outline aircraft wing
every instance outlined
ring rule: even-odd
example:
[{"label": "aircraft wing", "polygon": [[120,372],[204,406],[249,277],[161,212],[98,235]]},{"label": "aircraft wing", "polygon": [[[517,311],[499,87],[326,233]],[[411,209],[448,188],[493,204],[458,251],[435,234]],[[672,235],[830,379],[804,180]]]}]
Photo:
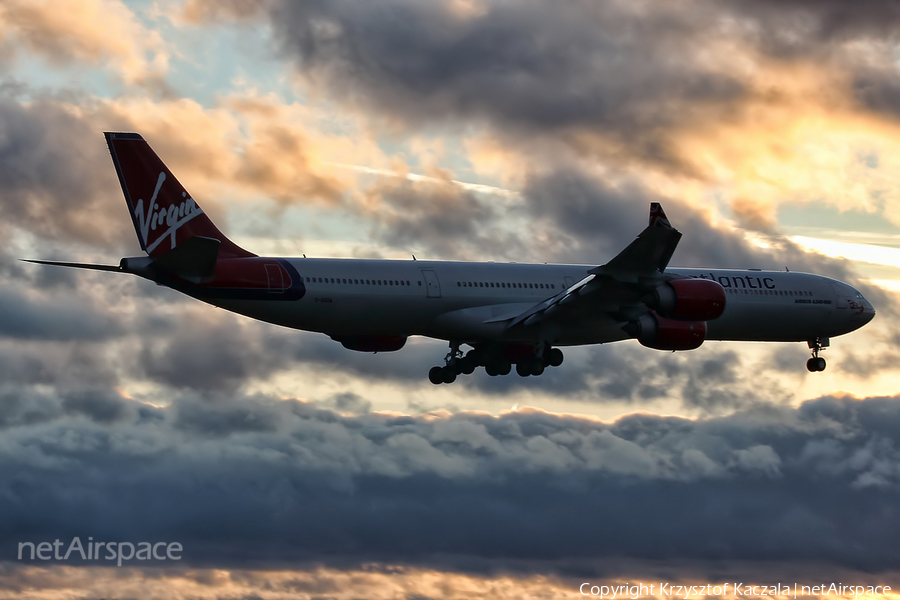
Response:
[{"label": "aircraft wing", "polygon": [[649,224],[632,243],[607,263],[590,270],[588,276],[558,294],[535,305],[518,315],[508,320],[507,328],[533,326],[551,319],[556,319],[585,312],[595,313],[602,311],[625,320],[633,313],[646,311],[641,298],[664,280],[663,273],[683,234],[672,227],[659,203],[651,203]]}]

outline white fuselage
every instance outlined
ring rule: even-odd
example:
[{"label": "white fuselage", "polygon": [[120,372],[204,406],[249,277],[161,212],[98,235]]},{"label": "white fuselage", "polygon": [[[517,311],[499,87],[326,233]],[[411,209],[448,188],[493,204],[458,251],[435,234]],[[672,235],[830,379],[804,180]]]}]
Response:
[{"label": "white fuselage", "polygon": [[[299,300],[284,302],[253,300],[206,300],[217,306],[261,320],[293,328],[336,336],[363,335],[418,335],[465,342],[500,341],[535,342],[537,334],[554,345],[575,345],[611,342],[631,337],[622,330],[622,319],[611,315],[600,303],[539,334],[526,328],[508,328],[506,320],[574,285],[588,275],[589,265],[565,265],[342,259],[291,259],[287,259],[302,278],[306,293]],[[665,273],[716,280],[727,290],[726,308],[721,317],[708,323],[707,340],[804,341],[837,336],[855,330],[869,321],[875,313],[870,304],[852,287],[827,277],[802,273],[744,270],[669,268]]]}]

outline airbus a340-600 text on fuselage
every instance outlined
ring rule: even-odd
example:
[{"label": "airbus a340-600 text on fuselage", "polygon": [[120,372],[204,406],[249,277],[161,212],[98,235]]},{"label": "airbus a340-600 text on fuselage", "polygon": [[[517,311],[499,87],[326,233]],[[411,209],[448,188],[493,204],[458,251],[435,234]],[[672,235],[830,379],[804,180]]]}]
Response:
[{"label": "airbus a340-600 text on fuselage", "polygon": [[263,321],[297,329],[325,333],[351,351],[374,352],[400,351],[410,336],[425,336],[450,341],[450,350],[443,365],[432,367],[428,378],[434,383],[449,383],[481,366],[492,376],[509,374],[514,364],[519,376],[537,375],[563,362],[561,347],[636,339],[645,347],[669,351],[697,349],[706,339],[808,343],[813,355],[806,364],[810,371],[823,371],[826,362],[819,354],[831,338],[856,330],[874,318],[874,308],[856,289],[842,282],[819,275],[782,271],[667,268],[682,234],[671,226],[660,204],[651,204],[649,225],[623,251],[602,266],[431,261],[260,257],[238,246],[220,232],[141,136],[135,133],[105,133],[106,139],[144,256],[123,258],[118,266],[37,260],[31,262],[134,274],[216,306]]}]

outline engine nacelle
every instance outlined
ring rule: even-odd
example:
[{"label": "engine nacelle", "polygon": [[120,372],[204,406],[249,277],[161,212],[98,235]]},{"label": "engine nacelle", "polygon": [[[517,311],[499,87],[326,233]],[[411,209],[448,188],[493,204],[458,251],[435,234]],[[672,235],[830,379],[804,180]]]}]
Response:
[{"label": "engine nacelle", "polygon": [[378,335],[380,336],[342,336],[338,337],[332,336],[332,339],[339,342],[347,349],[361,352],[388,352],[397,351],[404,347],[407,340],[407,336]]},{"label": "engine nacelle", "polygon": [[647,313],[623,327],[625,331],[637,338],[640,343],[646,347],[662,350],[692,350],[701,346],[704,342],[707,330],[706,321],[678,321],[662,317],[653,313]]},{"label": "engine nacelle", "polygon": [[705,279],[673,279],[656,288],[646,303],[661,316],[670,319],[681,321],[706,321],[713,320],[721,316],[724,311],[726,303],[726,294],[724,288],[717,282]]}]

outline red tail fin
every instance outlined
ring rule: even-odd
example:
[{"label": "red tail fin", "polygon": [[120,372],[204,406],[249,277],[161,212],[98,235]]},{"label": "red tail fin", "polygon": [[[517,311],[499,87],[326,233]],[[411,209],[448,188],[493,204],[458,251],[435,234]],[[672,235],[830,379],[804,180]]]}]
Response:
[{"label": "red tail fin", "polygon": [[222,258],[250,257],[257,256],[236,245],[220,232],[141,136],[135,133],[114,133],[106,132],[105,136],[141,246],[152,257],[161,256],[192,237],[199,236],[220,240],[218,256]]}]

